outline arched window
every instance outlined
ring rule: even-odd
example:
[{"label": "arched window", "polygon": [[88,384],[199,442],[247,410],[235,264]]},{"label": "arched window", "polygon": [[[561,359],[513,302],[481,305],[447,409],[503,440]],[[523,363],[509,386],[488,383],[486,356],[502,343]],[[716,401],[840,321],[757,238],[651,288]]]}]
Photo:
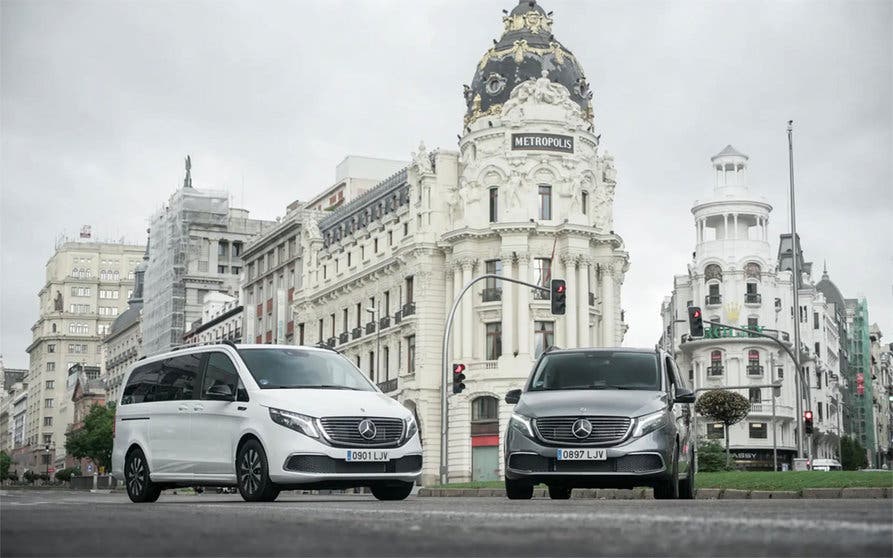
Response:
[{"label": "arched window", "polygon": [[745,278],[753,278],[759,281],[761,278],[761,268],[759,264],[755,262],[750,262],[745,265]]},{"label": "arched window", "polygon": [[498,399],[490,396],[481,396],[472,401],[471,436],[488,435],[498,435]]},{"label": "arched window", "polygon": [[705,282],[709,282],[710,280],[715,279],[721,282],[723,274],[721,267],[717,264],[708,264],[705,268],[704,272],[704,276]]},{"label": "arched window", "polygon": [[761,376],[763,373],[763,367],[760,362],[760,352],[756,349],[749,349],[748,353],[747,376]]},{"label": "arched window", "polygon": [[723,356],[721,350],[713,350],[710,354],[710,363],[707,370],[709,376],[723,376]]},{"label": "arched window", "polygon": [[51,325],[52,333],[56,333],[57,331],[57,325],[54,323]]}]

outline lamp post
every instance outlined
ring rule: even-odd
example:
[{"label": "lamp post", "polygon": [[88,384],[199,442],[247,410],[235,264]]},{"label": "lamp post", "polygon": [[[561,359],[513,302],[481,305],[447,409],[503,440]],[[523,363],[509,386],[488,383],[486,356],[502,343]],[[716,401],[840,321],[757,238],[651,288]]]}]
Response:
[{"label": "lamp post", "polygon": [[375,308],[366,308],[366,311],[370,313],[375,324],[376,334],[376,347],[374,377],[373,380],[377,385],[376,377],[380,378],[380,341],[381,337],[380,332],[380,311]]}]

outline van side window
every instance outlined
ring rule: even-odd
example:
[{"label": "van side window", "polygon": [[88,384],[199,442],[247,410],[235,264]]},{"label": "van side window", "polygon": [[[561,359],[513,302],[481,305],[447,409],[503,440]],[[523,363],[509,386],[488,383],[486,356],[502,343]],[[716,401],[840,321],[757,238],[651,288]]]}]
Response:
[{"label": "van side window", "polygon": [[137,367],[131,374],[123,391],[121,405],[146,402],[150,402],[154,400],[154,393],[162,363],[160,362],[153,362]]},{"label": "van side window", "polygon": [[676,398],[676,391],[678,384],[678,378],[672,361],[669,357],[665,357],[665,364],[667,379],[669,383],[668,390],[671,398]]},{"label": "van side window", "polygon": [[207,399],[205,394],[212,385],[225,385],[229,386],[232,393],[236,393],[240,383],[238,374],[235,366],[231,360],[226,354],[219,352],[209,353],[208,360],[202,387],[202,399]]},{"label": "van side window", "polygon": [[202,358],[202,354],[189,354],[170,358],[163,361],[155,396],[154,401],[189,400],[198,398],[194,394],[194,389],[199,374]]}]

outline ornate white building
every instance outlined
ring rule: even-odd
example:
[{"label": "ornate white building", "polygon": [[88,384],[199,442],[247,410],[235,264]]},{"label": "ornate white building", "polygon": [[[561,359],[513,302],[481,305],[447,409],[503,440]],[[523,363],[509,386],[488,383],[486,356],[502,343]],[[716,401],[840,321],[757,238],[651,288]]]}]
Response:
[{"label": "ornate white building", "polygon": [[[712,194],[692,207],[696,232],[696,247],[687,274],[675,276],[673,294],[664,301],[661,311],[665,330],[662,339],[666,348],[674,351],[681,370],[686,370],[695,389],[747,386],[737,391],[751,400],[751,412],[745,420],[730,427],[730,449],[740,466],[757,469],[773,468],[773,441],[777,447],[779,468],[791,465],[797,449],[798,419],[806,403],[798,408],[794,366],[789,356],[772,340],[731,330],[706,326],[704,338],[691,339],[687,322],[688,306],[701,306],[705,322],[713,321],[770,333],[791,347],[794,314],[790,264],[793,252],[783,238],[777,260],[773,257],[767,230],[771,205],[760,196],[752,194],[748,185],[748,157],[729,146],[711,159],[715,178]],[[836,457],[841,428],[839,386],[839,324],[833,307],[811,282],[811,264],[804,261],[798,245],[797,255],[802,273],[799,290],[801,347],[800,360],[809,386],[814,418],[813,457]],[[722,441],[725,435],[722,424],[700,420],[698,437]],[[782,385],[775,398],[775,418],[773,423],[772,389],[764,386],[782,380]]]},{"label": "ornate white building", "polygon": [[566,278],[568,289],[567,315],[552,316],[547,298],[529,288],[496,281],[480,282],[463,299],[454,323],[449,360],[468,364],[465,392],[450,396],[449,479],[455,481],[495,479],[502,475],[501,436],[512,409],[501,400],[507,390],[521,386],[538,354],[550,345],[569,347],[620,345],[626,330],[620,305],[620,290],[629,261],[622,240],[614,231],[612,212],[616,175],[611,156],[599,154],[599,136],[594,133],[591,93],[577,58],[552,36],[551,17],[535,2],[523,1],[503,18],[505,31],[478,63],[471,86],[464,87],[467,106],[458,151],[417,149],[411,164],[318,221],[308,212],[301,229],[301,279],[292,304],[296,344],[324,343],[344,353],[373,378],[383,390],[416,412],[425,450],[424,482],[434,482],[438,475],[442,378],[441,346],[447,312],[463,286],[476,277],[489,272],[546,285],[550,278]]}]

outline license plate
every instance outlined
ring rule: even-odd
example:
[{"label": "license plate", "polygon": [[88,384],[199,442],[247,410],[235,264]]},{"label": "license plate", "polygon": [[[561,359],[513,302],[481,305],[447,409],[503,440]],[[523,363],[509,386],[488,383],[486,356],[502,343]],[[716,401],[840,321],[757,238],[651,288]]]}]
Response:
[{"label": "license plate", "polygon": [[389,460],[389,452],[377,450],[348,450],[346,456],[346,461],[351,462],[383,462]]},{"label": "license plate", "polygon": [[557,449],[557,460],[578,461],[599,461],[608,459],[606,449],[595,449],[586,448],[582,449]]}]

